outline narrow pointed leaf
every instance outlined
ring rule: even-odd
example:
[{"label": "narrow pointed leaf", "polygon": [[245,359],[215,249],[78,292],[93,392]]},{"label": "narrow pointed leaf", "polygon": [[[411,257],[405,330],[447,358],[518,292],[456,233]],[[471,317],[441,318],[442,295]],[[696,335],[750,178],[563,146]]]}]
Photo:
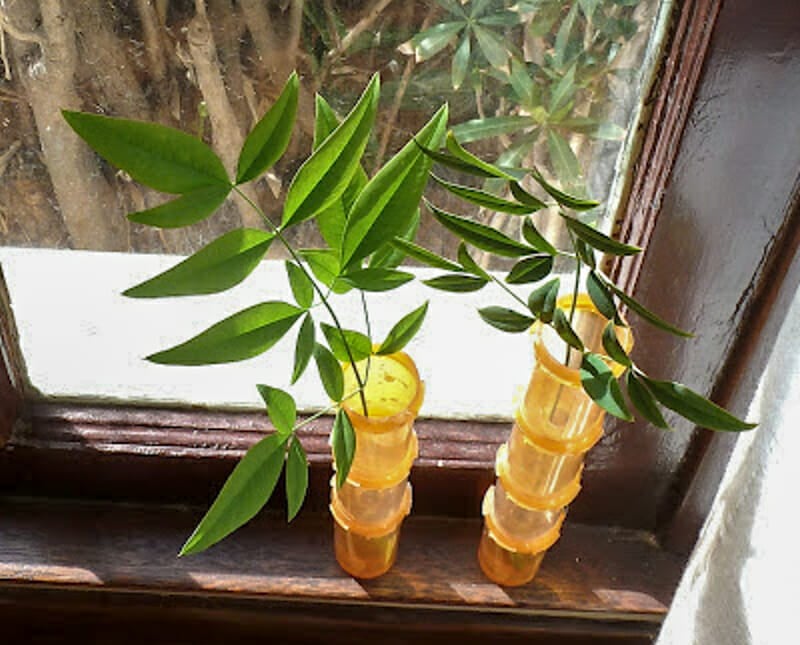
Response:
[{"label": "narrow pointed leaf", "polygon": [[457,259],[465,271],[487,281],[491,281],[491,278],[487,272],[481,267],[476,262],[469,253],[465,244],[462,241],[459,245],[457,252]]},{"label": "narrow pointed leaf", "polygon": [[291,433],[297,420],[297,413],[295,400],[289,393],[277,388],[272,387],[262,384],[257,384],[257,388],[260,395],[265,404],[268,416],[278,433],[286,435]]},{"label": "narrow pointed leaf", "polygon": [[516,263],[512,268],[505,280],[508,284],[521,284],[539,281],[549,275],[553,267],[553,257],[549,255],[543,254],[524,258]]},{"label": "narrow pointed leaf", "polygon": [[334,422],[331,435],[331,441],[336,471],[336,480],[337,488],[340,488],[345,482],[350,471],[356,450],[356,435],[351,422],[345,411],[341,407],[337,412]]},{"label": "narrow pointed leaf", "polygon": [[443,291],[460,293],[477,291],[484,287],[489,281],[475,276],[453,273],[455,274],[446,274],[422,281],[424,285]]},{"label": "narrow pointed leaf", "polygon": [[258,304],[235,314],[214,325],[187,341],[176,346],[149,356],[147,360],[155,363],[177,365],[204,365],[240,361],[254,357],[266,351],[280,340],[302,314],[303,310],[284,302],[273,301]]},{"label": "narrow pointed leaf", "polygon": [[[380,268],[393,269],[398,267],[402,264],[406,257],[406,253],[390,242],[385,243],[370,256],[368,264],[369,268]],[[421,220],[421,213],[419,208],[416,208],[408,229],[393,239],[401,239],[407,241],[413,240],[417,234]]]},{"label": "narrow pointed leaf", "polygon": [[328,136],[339,126],[340,120],[333,109],[324,97],[318,94],[315,97],[315,123],[312,146],[312,150],[317,150]]},{"label": "narrow pointed leaf", "polygon": [[534,123],[529,116],[498,116],[496,117],[486,117],[472,120],[453,126],[452,131],[457,140],[462,143],[466,143],[513,133],[532,127]]},{"label": "narrow pointed leaf", "polygon": [[509,201],[496,196],[484,191],[448,182],[432,174],[432,178],[440,185],[453,194],[466,201],[491,210],[516,215],[522,215],[534,212],[537,208],[528,204]]},{"label": "narrow pointed leaf", "polygon": [[536,182],[552,197],[561,205],[577,211],[584,211],[592,209],[600,205],[598,201],[579,198],[568,194],[556,188],[546,181],[538,171],[532,171],[531,175]]},{"label": "narrow pointed leaf", "polygon": [[294,384],[305,371],[314,352],[315,342],[315,334],[314,321],[310,314],[307,314],[304,319],[301,325],[298,333],[295,347],[293,371],[290,383]]},{"label": "narrow pointed leaf", "polygon": [[593,303],[602,316],[610,320],[617,318],[617,310],[612,295],[606,287],[603,281],[600,279],[595,271],[591,271],[587,276],[586,285],[588,294]]},{"label": "narrow pointed leaf", "polygon": [[677,336],[689,338],[693,337],[693,334],[685,331],[669,323],[642,305],[610,282],[605,285],[613,291],[616,296],[630,309],[654,326]]},{"label": "narrow pointed leaf", "polygon": [[602,343],[606,353],[615,362],[627,367],[631,367],[632,363],[625,350],[619,342],[616,331],[616,326],[612,320],[609,320],[604,330],[602,337]]},{"label": "narrow pointed leaf", "polygon": [[579,238],[572,236],[572,239],[577,257],[588,266],[592,269],[596,269],[595,251]]},{"label": "narrow pointed leaf", "polygon": [[136,298],[146,298],[208,294],[222,292],[242,282],[257,266],[265,254],[274,238],[273,234],[255,229],[239,228],[224,234],[172,268],[148,280],[125,291],[123,295]]},{"label": "narrow pointed leaf", "polygon": [[314,357],[323,386],[327,394],[333,401],[338,402],[342,399],[344,386],[342,369],[339,362],[327,347],[317,343],[314,352]]},{"label": "narrow pointed leaf", "polygon": [[340,271],[340,267],[338,257],[338,253],[332,249],[308,249],[300,251],[300,255],[307,261],[312,272],[317,279],[323,284],[331,289],[334,293],[341,294],[351,291],[352,287],[339,279]]},{"label": "narrow pointed leaf", "polygon": [[180,551],[181,556],[201,552],[221,540],[253,518],[269,499],[279,478],[284,462],[284,449],[285,437],[275,434],[261,440],[248,450],[228,478],[213,504]]},{"label": "narrow pointed leaf", "polygon": [[552,326],[561,338],[566,343],[571,347],[579,351],[584,351],[584,347],[583,343],[572,327],[565,313],[561,309],[556,308],[553,313]]},{"label": "narrow pointed leaf", "polygon": [[377,75],[372,79],[354,108],[331,135],[310,156],[297,171],[288,190],[282,218],[282,226],[286,228],[311,217],[335,203],[345,191],[357,170],[375,118],[379,91],[379,82]]},{"label": "narrow pointed leaf", "polygon": [[547,136],[549,153],[556,175],[563,184],[573,184],[577,183],[581,175],[580,165],[576,156],[568,142],[556,132],[552,130],[547,130]]},{"label": "narrow pointed leaf", "polygon": [[428,266],[451,271],[458,271],[462,268],[457,264],[438,255],[410,241],[396,237],[391,241],[391,245],[399,249],[408,256]]},{"label": "narrow pointed leaf", "polygon": [[159,191],[174,194],[184,194],[209,186],[229,185],[229,179],[222,163],[210,148],[196,137],[172,128],[158,124],[63,110],[62,115],[75,132],[101,156],[115,166],[125,171],[135,180]]},{"label": "narrow pointed leaf", "polygon": [[285,485],[287,501],[287,521],[292,521],[301,508],[305,499],[308,487],[309,469],[306,453],[298,439],[293,437],[287,453]]},{"label": "narrow pointed leaf", "polygon": [[547,207],[547,204],[525,190],[522,187],[518,182],[514,181],[509,184],[512,195],[520,202],[527,205],[533,209],[531,212],[543,209]]},{"label": "narrow pointed leaf", "polygon": [[467,74],[471,51],[471,47],[469,34],[465,31],[461,38],[461,41],[453,57],[452,62],[451,71],[452,87],[456,90],[460,88]]},{"label": "narrow pointed leaf", "polygon": [[372,344],[370,339],[365,335],[357,331],[345,329],[341,331],[335,327],[322,322],[320,326],[331,350],[336,359],[342,362],[350,362],[350,357],[346,345],[348,346],[351,354],[354,361],[359,361],[371,355],[372,351]]},{"label": "narrow pointed leaf", "polygon": [[424,146],[417,142],[422,152],[434,162],[474,176],[485,178],[492,178],[497,177],[496,173],[484,170],[480,167],[465,161],[451,154],[440,152]]},{"label": "narrow pointed leaf", "polygon": [[635,408],[647,421],[660,428],[665,429],[671,429],[665,420],[652,394],[644,383],[636,376],[632,370],[627,371],[626,383],[628,395]]},{"label": "narrow pointed leaf", "polygon": [[607,236],[596,229],[572,217],[567,216],[562,213],[562,217],[566,222],[567,226],[572,233],[591,247],[605,253],[620,256],[626,256],[640,253],[642,249],[639,247],[628,245],[617,241]]},{"label": "narrow pointed leaf", "polygon": [[530,218],[526,218],[523,223],[522,228],[522,234],[524,239],[536,250],[552,256],[558,255],[558,250],[543,237],[535,227]]},{"label": "narrow pointed leaf", "polygon": [[216,211],[224,202],[230,191],[230,186],[219,184],[211,184],[185,193],[178,197],[153,208],[127,214],[129,221],[164,229],[178,228],[186,226],[202,221]]},{"label": "narrow pointed leaf", "polygon": [[518,257],[530,254],[535,250],[530,247],[511,238],[497,230],[469,219],[442,210],[426,201],[427,205],[436,219],[444,226],[466,242],[480,249],[504,256],[511,257]]},{"label": "narrow pointed leaf", "polygon": [[529,316],[521,314],[513,310],[503,307],[493,306],[484,308],[478,310],[480,317],[488,324],[502,331],[513,333],[518,333],[527,331],[536,320]]},{"label": "narrow pointed leaf", "polygon": [[575,65],[572,65],[555,86],[552,92],[549,104],[548,112],[551,114],[558,112],[561,108],[567,105],[573,98],[577,89],[575,85]]},{"label": "narrow pointed leaf", "polygon": [[313,304],[314,290],[313,285],[310,279],[302,268],[290,261],[286,261],[285,264],[291,290],[296,301],[299,306],[304,309],[308,309]]},{"label": "narrow pointed leaf", "polygon": [[347,273],[341,277],[342,281],[354,287],[364,291],[375,292],[380,292],[392,290],[401,286],[413,280],[415,276],[410,273],[394,269],[376,268],[368,268]]},{"label": "narrow pointed leaf", "polygon": [[294,71],[288,79],[278,99],[256,125],[247,137],[243,145],[238,162],[236,183],[241,184],[256,178],[277,162],[286,150],[290,140],[297,110],[299,84],[298,75]]},{"label": "narrow pointed leaf", "polygon": [[658,402],[692,422],[709,429],[723,431],[742,431],[754,428],[757,424],[743,421],[684,385],[677,383],[652,379],[643,375],[639,375]]},{"label": "narrow pointed leaf", "polygon": [[347,219],[343,238],[341,264],[346,267],[367,256],[387,241],[407,230],[418,209],[420,200],[428,178],[431,160],[421,152],[419,146],[438,147],[444,134],[448,113],[446,106],[439,110],[417,134],[415,138],[394,155],[366,185],[357,198]]},{"label": "narrow pointed leaf", "polygon": [[382,355],[392,354],[399,351],[405,347],[413,338],[418,332],[421,327],[427,312],[428,302],[426,302],[421,306],[414,310],[399,320],[391,329],[375,354]]},{"label": "narrow pointed leaf", "polygon": [[412,38],[410,43],[414,50],[418,62],[427,60],[449,45],[457,35],[465,26],[465,21],[453,21],[451,22],[443,22],[421,32]]},{"label": "narrow pointed leaf", "polygon": [[473,24],[473,28],[477,41],[478,45],[488,61],[494,67],[500,69],[506,68],[510,54],[502,39],[493,32],[477,24]]},{"label": "narrow pointed leaf", "polygon": [[460,145],[451,131],[447,133],[446,144],[446,148],[451,155],[468,165],[485,173],[489,176],[505,179],[512,182],[518,178],[511,174],[506,170],[502,169],[486,162],[469,152]]},{"label": "narrow pointed leaf", "polygon": [[554,278],[530,293],[528,299],[528,306],[531,312],[545,323],[549,323],[553,320],[560,284],[560,278]]},{"label": "narrow pointed leaf", "polygon": [[595,354],[588,353],[584,355],[580,371],[580,377],[584,391],[602,408],[611,414],[626,421],[634,420],[628,409],[618,383],[613,374],[601,357]]}]

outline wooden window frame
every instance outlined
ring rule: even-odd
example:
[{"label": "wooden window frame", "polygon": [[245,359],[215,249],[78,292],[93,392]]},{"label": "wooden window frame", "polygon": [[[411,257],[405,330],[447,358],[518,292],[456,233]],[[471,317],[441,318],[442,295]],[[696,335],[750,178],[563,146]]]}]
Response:
[{"label": "wooden window frame", "polygon": [[[420,420],[421,456],[414,470],[415,512],[404,527],[400,560],[391,574],[373,582],[357,582],[336,571],[326,510],[330,461],[325,422],[303,435],[312,467],[310,502],[299,519],[287,529],[276,506],[223,544],[196,558],[174,561],[176,550],[242,452],[268,429],[265,415],[42,403],[26,392],[11,319],[3,319],[0,329],[4,351],[0,382],[0,496],[0,627],[4,634],[81,634],[88,626],[121,642],[183,638],[225,643],[268,634],[282,642],[350,642],[359,636],[379,636],[386,642],[458,635],[462,642],[548,642],[647,643],[658,629],[721,479],[735,437],[676,424],[677,433],[608,423],[605,439],[591,452],[581,494],[571,508],[562,540],[551,550],[535,583],[519,589],[501,589],[482,578],[475,563],[480,497],[493,478],[494,452],[507,433],[509,424]],[[638,344],[649,348],[639,361],[659,376],[681,379],[744,415],[800,278],[800,157],[777,158],[773,147],[785,144],[786,128],[762,113],[776,89],[798,84],[792,63],[800,8],[788,0],[763,1],[756,10],[743,0],[688,0],[676,3],[670,39],[646,105],[651,115],[642,130],[618,230],[620,238],[646,247],[647,274],[635,259],[611,267],[638,298],[701,333],[690,345],[635,324]],[[761,79],[761,96],[741,108],[757,124],[760,147],[749,150],[747,159],[731,159],[721,179],[718,165],[705,163],[698,150],[743,135],[735,128],[734,104],[746,81],[725,72],[738,55],[774,62]],[[724,272],[707,269],[720,266],[732,244],[739,253]],[[692,239],[675,233],[690,209]],[[721,220],[729,217],[737,237],[718,233]],[[761,193],[772,196],[766,207],[754,197]]]}]

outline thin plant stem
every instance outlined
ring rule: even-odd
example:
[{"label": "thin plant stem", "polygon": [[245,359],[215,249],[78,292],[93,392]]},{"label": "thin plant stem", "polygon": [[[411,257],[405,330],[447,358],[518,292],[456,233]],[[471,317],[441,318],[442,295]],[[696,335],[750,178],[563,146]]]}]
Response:
[{"label": "thin plant stem", "polygon": [[280,228],[274,225],[259,206],[234,184],[233,190],[243,198],[258,214],[266,224],[270,230],[278,239],[309,280],[331,318],[340,335],[348,357],[348,361],[353,371],[358,386],[358,390],[365,416],[369,416],[365,392],[365,383],[359,372],[351,350],[338,317],[319,285],[302,263],[301,259],[293,248],[285,238]]},{"label": "thin plant stem", "polygon": [[[575,277],[573,285],[573,293],[568,320],[570,327],[572,327],[576,309],[580,282],[582,262],[575,246],[575,239],[571,231],[569,231],[569,236],[576,253],[575,256],[576,266]],[[565,355],[564,365],[568,367],[571,356],[572,348],[567,344],[566,357]]]},{"label": "thin plant stem", "polygon": [[492,273],[487,272],[487,274],[491,279],[495,283],[499,286],[527,310],[528,308],[528,304],[501,281],[491,274]]},{"label": "thin plant stem", "polygon": [[[363,290],[359,290],[366,331],[367,335],[372,343],[372,333],[371,322],[367,305],[366,296],[365,292]],[[371,365],[371,360],[372,352],[366,359],[365,379],[364,377],[365,384],[369,381],[369,376]]]}]

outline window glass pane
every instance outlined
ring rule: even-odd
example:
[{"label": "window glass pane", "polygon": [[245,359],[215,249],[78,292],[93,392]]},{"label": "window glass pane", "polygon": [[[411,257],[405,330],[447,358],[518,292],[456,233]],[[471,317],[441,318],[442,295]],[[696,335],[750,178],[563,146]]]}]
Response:
[{"label": "window glass pane", "polygon": [[[0,243],[5,245],[187,254],[233,227],[257,221],[245,205],[232,199],[211,219],[186,229],[158,230],[125,221],[124,213],[156,206],[165,197],[142,187],[100,161],[69,131],[58,110],[66,108],[154,121],[180,128],[209,141],[232,172],[243,135],[277,96],[288,74],[295,69],[301,74],[300,114],[292,146],[272,172],[254,186],[254,195],[270,216],[278,220],[283,196],[294,171],[310,151],[315,93],[321,93],[340,114],[346,113],[374,71],[383,77],[381,113],[363,165],[369,174],[406,142],[444,100],[450,103],[452,128],[473,151],[506,164],[537,166],[564,188],[608,202],[624,137],[636,109],[642,80],[649,72],[644,62],[660,5],[658,0],[443,0],[425,2],[262,0],[91,0],[72,2],[6,0],[2,5],[2,80],[0,84]],[[424,213],[420,233],[423,242],[447,255],[455,243]],[[518,235],[520,218],[487,212],[471,214]],[[314,224],[308,223],[295,232],[297,246],[315,246],[322,241]],[[432,186],[428,191],[440,206],[464,213],[469,210]],[[539,214],[540,225],[557,239],[558,218]],[[604,208],[586,216],[597,221]]]}]

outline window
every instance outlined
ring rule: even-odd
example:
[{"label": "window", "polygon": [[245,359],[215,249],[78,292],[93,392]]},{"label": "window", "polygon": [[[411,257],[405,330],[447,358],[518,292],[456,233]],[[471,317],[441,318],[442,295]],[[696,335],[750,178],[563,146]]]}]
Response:
[{"label": "window", "polygon": [[[14,527],[1,538],[24,549],[0,549],[0,589],[25,588],[25,608],[64,603],[30,581],[35,577],[47,585],[73,583],[72,610],[80,606],[80,590],[102,588],[121,615],[159,616],[148,599],[166,587],[179,593],[173,625],[187,625],[199,597],[223,625],[240,624],[264,610],[259,627],[281,612],[314,631],[350,618],[352,633],[370,633],[365,621],[380,616],[407,635],[424,610],[451,626],[436,628],[530,637],[558,633],[577,642],[589,632],[598,642],[621,634],[643,640],[655,630],[681,562],[649,540],[650,530],[691,545],[708,490],[713,490],[714,468],[696,468],[724,451],[724,440],[679,432],[669,436],[634,427],[622,434],[612,426],[590,465],[583,494],[571,512],[574,527],[538,585],[513,593],[486,584],[463,566],[476,542],[467,516],[476,516],[480,487],[489,481],[493,449],[506,425],[423,422],[429,440],[416,475],[418,514],[450,514],[451,519],[422,519],[410,524],[403,542],[415,546],[392,579],[361,587],[339,580],[323,559],[304,560],[305,552],[317,552],[326,525],[309,516],[308,532],[271,528],[268,521],[210,559],[176,564],[163,553],[183,534],[186,514],[154,503],[127,511],[118,504],[86,508],[73,499],[56,511],[48,502],[2,500],[3,520]],[[727,396],[744,391],[769,345],[772,321],[781,316],[782,293],[796,285],[796,190],[800,148],[786,134],[784,106],[796,104],[798,83],[792,57],[798,8],[785,1],[754,9],[741,2],[687,2],[674,15],[672,43],[650,106],[653,112],[626,203],[633,214],[644,208],[658,214],[641,232],[642,217],[631,218],[631,240],[649,239],[648,274],[639,275],[636,293],[674,313],[676,321],[703,330],[692,346],[679,348],[662,339],[642,337],[663,369]],[[27,404],[24,420],[0,458],[0,484],[6,493],[184,500],[202,498],[258,423],[257,416],[185,413]],[[97,539],[97,513],[102,513],[112,543],[132,546],[114,559]],[[264,542],[264,526],[291,560],[275,561]],[[318,604],[313,619],[291,601],[300,595]],[[202,436],[192,427],[238,430]],[[321,462],[314,474],[322,489],[327,470]],[[328,447],[312,436],[320,462]],[[613,616],[615,623],[593,621],[591,615]],[[449,614],[443,603],[471,609]],[[741,332],[750,323],[760,334]],[[753,79],[757,79],[762,92],[753,94]],[[147,450],[135,437],[148,436]],[[142,584],[138,597],[128,590]],[[336,599],[336,611],[324,602]],[[757,132],[758,146],[748,143]]]}]

